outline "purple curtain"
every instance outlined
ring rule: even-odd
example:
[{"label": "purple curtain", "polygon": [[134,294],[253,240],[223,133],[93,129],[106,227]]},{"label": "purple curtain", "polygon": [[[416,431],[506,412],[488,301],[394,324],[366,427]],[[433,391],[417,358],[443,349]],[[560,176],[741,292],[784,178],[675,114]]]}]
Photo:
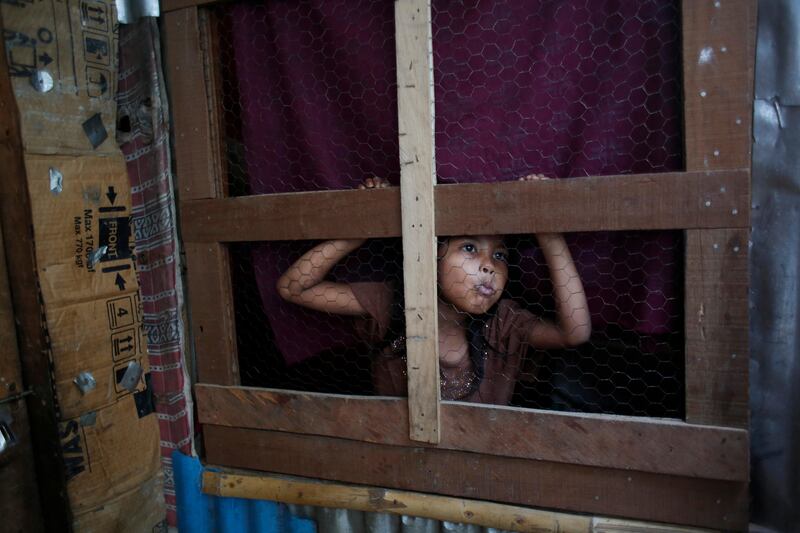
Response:
[{"label": "purple curtain", "polygon": [[[556,177],[671,171],[682,169],[679,14],[675,0],[614,1],[564,0],[539,2],[479,0],[472,2],[433,1],[437,176],[440,183],[481,182],[513,179],[533,171]],[[228,51],[225,99],[234,131],[228,132],[243,144],[242,172],[248,176],[248,194],[354,188],[365,176],[384,176],[397,185],[399,177],[397,134],[393,1],[316,0],[234,4],[224,7]],[[681,328],[679,232],[617,232],[570,235],[569,241],[585,285],[596,330],[612,325],[650,335]],[[277,278],[309,243],[269,243],[256,246],[252,255],[261,299],[278,346],[288,363],[295,363],[325,349],[354,342],[348,321],[299,309],[280,300],[274,289]],[[380,253],[369,247],[336,270],[347,279],[381,278]],[[530,250],[522,250],[523,285],[536,286],[548,273]]]}]

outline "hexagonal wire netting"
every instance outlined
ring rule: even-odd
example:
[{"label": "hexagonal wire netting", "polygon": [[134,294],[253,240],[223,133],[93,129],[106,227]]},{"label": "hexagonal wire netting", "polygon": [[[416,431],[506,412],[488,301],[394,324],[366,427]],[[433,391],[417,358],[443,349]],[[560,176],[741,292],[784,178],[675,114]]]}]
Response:
[{"label": "hexagonal wire netting", "polygon": [[[540,173],[550,178],[670,171],[682,169],[679,11],[676,0],[613,1],[566,0],[533,2],[480,0],[472,2],[432,2],[436,126],[436,167],[439,183],[491,182]],[[442,345],[443,396],[540,408],[668,417],[683,417],[682,232],[624,231],[565,235],[578,275],[558,277],[570,263],[556,262],[551,273],[545,256],[564,257],[563,252],[545,254],[534,236],[507,237],[508,282],[472,283],[473,290],[515,302],[512,315],[497,319],[500,305],[459,315],[453,344]],[[229,194],[234,195],[356,188],[368,177],[379,177],[392,185],[399,184],[393,2],[354,0],[223,4],[210,12],[220,35]],[[366,242],[315,243],[303,242],[246,243],[232,246],[237,325],[242,383],[247,385],[350,394],[405,394],[401,370],[403,350],[401,245],[398,238]],[[550,323],[579,329],[591,320],[591,339],[570,348],[552,346]],[[573,306],[558,307],[565,294],[580,304],[580,284],[568,283],[566,292],[553,291],[551,279],[566,283],[578,276],[582,283],[590,319]],[[538,328],[537,334],[513,340],[500,326],[514,322]],[[479,279],[471,258],[461,259],[461,282]],[[491,381],[508,383],[503,394],[482,389]],[[452,238],[440,245],[440,254],[448,253]],[[493,333],[476,334],[476,323]],[[513,343],[533,341],[530,350]],[[440,332],[457,322],[442,321]]]}]

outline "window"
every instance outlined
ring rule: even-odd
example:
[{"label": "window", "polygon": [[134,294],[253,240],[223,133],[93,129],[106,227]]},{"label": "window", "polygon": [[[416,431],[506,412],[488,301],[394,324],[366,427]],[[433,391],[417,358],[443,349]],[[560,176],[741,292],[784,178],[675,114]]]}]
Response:
[{"label": "window", "polygon": [[[176,135],[176,157],[199,383],[195,390],[210,463],[525,504],[716,527],[746,523],[747,443],[747,247],[750,122],[754,7],[751,2],[649,2],[588,8],[588,2],[494,3],[458,6],[400,1],[393,3],[243,4],[175,9],[166,15],[166,49]],[[520,371],[510,407],[441,401],[436,350],[436,247],[434,235],[510,235],[515,263],[507,290],[526,308],[546,317],[556,309],[541,253],[528,233],[564,232],[585,288],[593,326],[591,341],[577,348],[530,354]],[[395,278],[404,290],[406,335],[377,338],[371,348],[347,339],[345,322],[308,314],[275,299],[277,277],[314,242],[337,238],[370,238],[333,273],[345,281]],[[421,344],[408,350],[408,398],[375,396],[370,353],[401,336]],[[362,192],[356,185],[369,174],[403,186]],[[529,184],[505,181],[539,171],[561,179]],[[354,76],[346,67],[371,73],[371,78]],[[615,67],[636,61],[642,70]],[[412,306],[423,320],[407,320]]]}]

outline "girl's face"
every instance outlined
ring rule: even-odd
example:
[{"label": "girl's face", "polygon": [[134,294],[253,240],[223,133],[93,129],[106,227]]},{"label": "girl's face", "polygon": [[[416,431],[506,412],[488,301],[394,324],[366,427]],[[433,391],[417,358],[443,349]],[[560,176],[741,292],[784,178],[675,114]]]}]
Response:
[{"label": "girl's face", "polygon": [[440,244],[438,250],[438,280],[441,297],[460,311],[476,315],[486,313],[499,299],[508,280],[507,249],[501,236],[467,236],[452,238]]}]

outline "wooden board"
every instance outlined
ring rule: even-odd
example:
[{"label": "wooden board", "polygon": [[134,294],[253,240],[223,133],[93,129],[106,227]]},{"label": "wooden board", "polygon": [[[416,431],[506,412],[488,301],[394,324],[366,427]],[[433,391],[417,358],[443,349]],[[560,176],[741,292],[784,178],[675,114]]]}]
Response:
[{"label": "wooden board", "polygon": [[0,347],[0,401],[5,401],[0,407],[0,421],[8,422],[17,442],[3,454],[0,464],[0,516],[15,518],[6,522],[5,527],[14,532],[33,532],[44,531],[35,465],[26,402],[22,396],[24,385],[19,355],[14,317],[4,246],[0,231]]},{"label": "wooden board", "polygon": [[687,231],[686,254],[686,299],[685,303],[686,357],[686,422],[745,428],[748,426],[748,231],[740,229],[722,230]]},{"label": "wooden board", "polygon": [[439,439],[439,399],[440,395],[439,374],[437,256],[434,217],[434,186],[436,181],[434,155],[434,109],[431,16],[429,0],[397,0],[395,4],[395,11],[399,147],[401,175],[401,226],[402,232],[406,347],[408,362],[408,394],[410,433],[412,440],[436,443]]},{"label": "wooden board", "polygon": [[[192,200],[224,197],[226,193],[224,148],[223,144],[220,79],[217,64],[219,60],[219,42],[213,17],[207,13],[199,14],[196,7],[188,7],[165,15],[165,45],[174,125],[178,196],[182,203]],[[197,245],[189,243],[185,246],[189,289],[188,298],[191,308],[191,321],[198,377],[203,383],[238,384],[239,380],[229,254],[226,247],[216,243]],[[208,223],[201,220],[195,222],[199,227]]]},{"label": "wooden board", "polygon": [[635,531],[657,533],[712,533],[708,530],[668,524],[643,522],[603,517],[563,513],[477,500],[440,496],[436,495],[314,480],[292,476],[269,474],[238,470],[215,471],[203,471],[202,482],[203,493],[217,496],[268,500],[290,504],[395,514],[463,524],[474,524],[489,528],[536,533],[552,532],[567,533],[627,533]]},{"label": "wooden board", "polygon": [[[749,444],[746,431],[698,426],[674,420],[563,413],[444,401],[441,405],[441,439],[438,448],[476,452],[494,455],[717,479],[744,481],[748,479],[747,457]],[[400,398],[362,397],[282,391],[242,387],[219,387],[199,384],[195,388],[200,423],[207,424],[337,437],[374,443],[407,446],[417,445],[406,435],[408,416],[405,401]]]},{"label": "wooden board", "polygon": [[164,17],[165,72],[169,86],[175,145],[176,180],[179,200],[219,197],[219,143],[214,137],[211,119],[212,108],[204,63],[204,51],[201,45],[201,26],[196,8],[188,8],[167,13]]},{"label": "wooden board", "polygon": [[756,0],[683,0],[682,15],[684,80],[685,157],[687,170],[749,168],[751,159],[751,133],[756,25]]},{"label": "wooden board", "polygon": [[214,243],[204,244],[187,243],[185,247],[188,269],[188,294],[190,306],[190,320],[194,343],[195,364],[199,382],[225,385],[235,385],[240,382],[237,347],[229,253],[226,246]]},{"label": "wooden board", "polygon": [[574,515],[488,502],[385,489],[348,485],[271,475],[260,475],[231,472],[204,471],[202,482],[203,493],[217,496],[268,500],[291,504],[386,513],[428,518],[464,524],[473,524],[507,530],[530,532],[591,532],[592,517]]},{"label": "wooden board", "polygon": [[505,458],[424,447],[412,448],[365,443],[325,437],[319,437],[206,425],[204,439],[209,463],[295,475],[321,478],[348,482],[545,508],[594,513],[644,520],[652,520],[723,529],[745,529],[747,525],[747,486],[739,482],[715,481],[537,461]]},{"label": "wooden board", "polygon": [[[440,185],[435,188],[436,234],[502,234],[552,231],[594,231],[636,229],[664,229],[746,227],[749,223],[749,180],[747,171],[731,171],[673,173],[577,178],[544,182]],[[242,241],[398,237],[401,231],[400,191],[396,188],[363,191],[357,190],[279,194],[184,202],[181,212],[183,238],[188,242],[227,242]]]},{"label": "wooden board", "polygon": [[66,496],[66,481],[57,425],[57,409],[53,393],[50,354],[40,301],[33,237],[31,210],[20,130],[19,115],[9,76],[4,42],[0,42],[0,125],[0,166],[3,170],[3,177],[0,181],[0,216],[15,322],[25,387],[35,392],[27,401],[40,498],[48,504],[48,511],[43,517],[47,530],[60,530],[70,522],[70,511]]},{"label": "wooden board", "polygon": [[[710,229],[686,231],[686,289],[686,421],[746,428],[748,424],[748,275],[747,271],[748,233],[745,229]],[[752,0],[715,1],[683,1],[685,124],[686,169],[693,170],[742,168],[749,172],[751,160],[751,132],[756,12],[756,2]],[[729,228],[749,227],[749,213],[739,212],[748,224],[728,226]]]}]

